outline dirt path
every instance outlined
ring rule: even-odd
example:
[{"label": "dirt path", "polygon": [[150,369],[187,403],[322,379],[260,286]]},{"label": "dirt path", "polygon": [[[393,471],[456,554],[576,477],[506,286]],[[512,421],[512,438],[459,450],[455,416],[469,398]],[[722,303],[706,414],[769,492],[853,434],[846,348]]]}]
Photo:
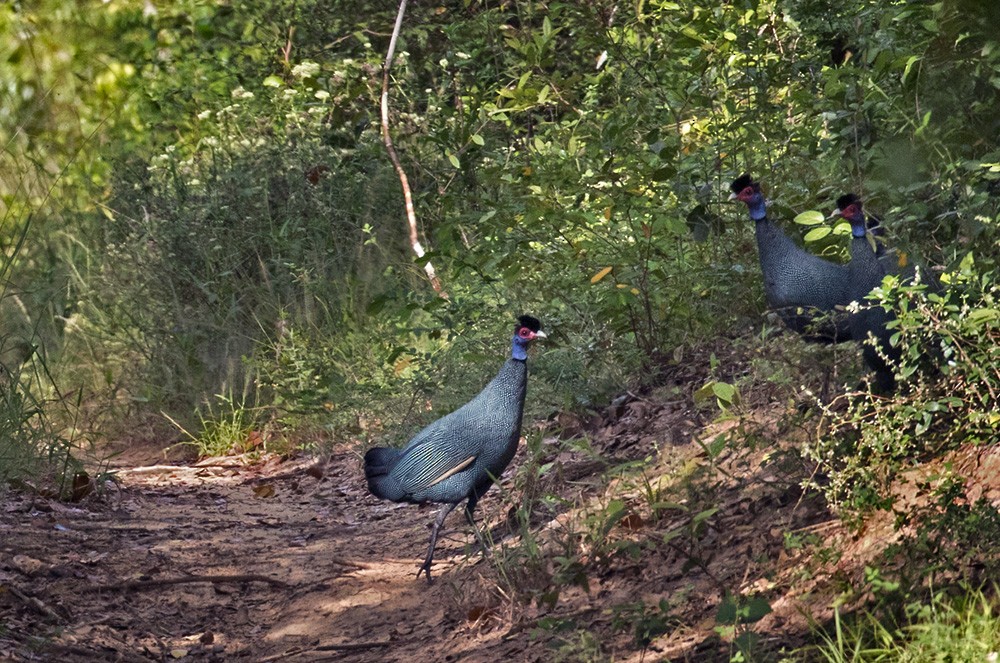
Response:
[{"label": "dirt path", "polygon": [[[460,517],[448,521],[457,528],[441,541],[435,572],[440,580],[430,587],[413,577],[424,548],[430,511],[384,503],[367,496],[358,477],[358,458],[347,452],[331,458],[322,470],[310,470],[311,460],[251,467],[150,467],[122,470],[122,488],[105,501],[75,506],[11,495],[0,518],[0,582],[20,594],[4,597],[19,610],[0,612],[8,633],[0,632],[0,659],[21,660],[155,660],[201,657],[210,660],[368,661],[457,660],[483,644],[482,639],[457,621],[456,587],[448,578],[449,567],[476,562],[465,557]],[[427,660],[429,646],[454,656]],[[37,639],[37,656],[25,650],[29,633]]]},{"label": "dirt path", "polygon": [[[0,661],[377,661],[381,663],[423,661],[700,661],[728,660],[733,647],[716,632],[718,607],[725,594],[765,596],[775,610],[755,626],[775,648],[802,641],[804,594],[823,599],[818,582],[803,582],[797,554],[784,549],[784,532],[805,530],[831,518],[815,500],[804,500],[776,469],[771,448],[735,460],[718,474],[691,435],[702,432],[685,405],[673,401],[643,400],[625,406],[596,426],[592,440],[599,461],[555,444],[544,494],[559,494],[565,505],[532,523],[552,573],[558,573],[560,546],[570,545],[583,565],[581,583],[550,575],[534,595],[506,596],[494,565],[471,552],[473,538],[459,510],[453,513],[437,550],[433,586],[414,576],[425,550],[433,510],[381,502],[366,493],[356,450],[343,446],[321,464],[305,458],[246,466],[232,458],[189,466],[120,467],[120,487],[72,506],[24,493],[0,494]],[[694,493],[663,496],[684,503],[659,520],[644,512],[641,483],[626,487],[606,473],[613,464],[639,460],[648,476],[688,475],[678,486]],[[483,501],[481,514],[507,546],[518,547],[517,537],[501,533],[511,504],[494,489]],[[610,523],[601,550],[592,547],[595,518],[605,518],[611,499],[628,500],[632,515]],[[660,635],[645,652],[636,642],[637,630],[652,615],[662,617]],[[711,512],[700,526],[692,522],[704,493],[711,490]],[[555,601],[543,592],[554,585],[560,592]],[[510,471],[524,463],[524,444]]]}]

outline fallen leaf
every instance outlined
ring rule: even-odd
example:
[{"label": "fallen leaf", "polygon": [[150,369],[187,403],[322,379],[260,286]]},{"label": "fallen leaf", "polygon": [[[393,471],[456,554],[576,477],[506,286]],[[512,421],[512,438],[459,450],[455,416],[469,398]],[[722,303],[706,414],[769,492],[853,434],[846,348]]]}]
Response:
[{"label": "fallen leaf", "polygon": [[263,484],[253,487],[253,491],[256,496],[260,498],[266,498],[273,497],[276,491],[273,485],[269,484]]},{"label": "fallen leaf", "polygon": [[38,560],[25,555],[17,554],[11,560],[12,566],[18,571],[27,576],[33,576],[44,568],[44,563]]}]

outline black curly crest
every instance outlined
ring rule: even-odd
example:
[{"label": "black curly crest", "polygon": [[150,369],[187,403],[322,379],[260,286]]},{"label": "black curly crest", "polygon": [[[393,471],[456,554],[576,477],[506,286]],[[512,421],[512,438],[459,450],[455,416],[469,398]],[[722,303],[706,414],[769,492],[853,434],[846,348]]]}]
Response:
[{"label": "black curly crest", "polygon": [[518,319],[518,329],[525,327],[536,333],[541,330],[541,324],[538,319],[528,315],[521,315]]},{"label": "black curly crest", "polygon": [[748,186],[752,186],[757,190],[759,190],[759,184],[753,180],[749,173],[745,173],[731,183],[730,188],[733,193],[739,193]]},{"label": "black curly crest", "polygon": [[862,205],[862,201],[855,193],[848,193],[841,196],[836,200],[837,209],[844,210],[849,206],[856,203],[860,208]]}]

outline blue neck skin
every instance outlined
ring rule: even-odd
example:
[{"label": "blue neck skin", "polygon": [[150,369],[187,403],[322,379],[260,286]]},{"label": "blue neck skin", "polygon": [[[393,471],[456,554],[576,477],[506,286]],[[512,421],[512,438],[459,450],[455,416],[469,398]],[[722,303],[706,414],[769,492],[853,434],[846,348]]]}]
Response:
[{"label": "blue neck skin", "polygon": [[527,348],[529,341],[520,338],[519,336],[515,335],[512,341],[512,358],[516,360],[523,361],[527,360]]},{"label": "blue neck skin", "polygon": [[867,232],[865,216],[862,214],[857,217],[850,219],[852,231],[852,236],[856,238],[864,238]]},{"label": "blue neck skin", "polygon": [[747,203],[749,211],[750,218],[755,221],[760,221],[766,218],[766,204],[763,195],[757,194]]}]

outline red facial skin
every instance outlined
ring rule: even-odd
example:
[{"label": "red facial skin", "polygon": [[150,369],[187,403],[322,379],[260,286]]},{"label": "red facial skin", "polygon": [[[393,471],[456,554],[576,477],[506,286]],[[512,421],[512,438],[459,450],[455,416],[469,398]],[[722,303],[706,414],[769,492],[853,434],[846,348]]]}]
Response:
[{"label": "red facial skin", "polygon": [[518,332],[519,337],[526,340],[532,340],[536,338],[536,334],[526,327],[522,327]]},{"label": "red facial skin", "polygon": [[856,219],[861,212],[860,208],[857,203],[853,203],[844,209],[840,211],[840,216],[850,221],[851,220]]},{"label": "red facial skin", "polygon": [[749,203],[750,201],[756,193],[752,186],[748,186],[741,191],[736,195],[737,199],[745,203]]}]

